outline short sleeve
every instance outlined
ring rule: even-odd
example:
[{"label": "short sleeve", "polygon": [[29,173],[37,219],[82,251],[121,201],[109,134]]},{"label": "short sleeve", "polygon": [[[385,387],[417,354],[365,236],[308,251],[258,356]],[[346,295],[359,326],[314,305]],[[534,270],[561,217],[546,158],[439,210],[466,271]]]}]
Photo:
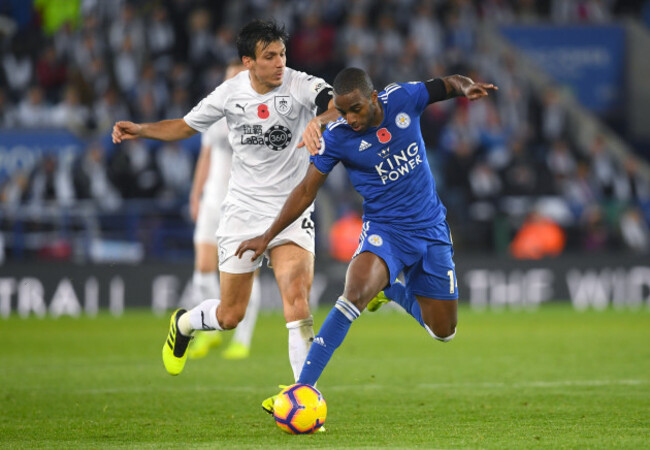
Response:
[{"label": "short sleeve", "polygon": [[329,174],[334,167],[340,160],[335,153],[336,146],[333,143],[330,133],[326,129],[321,139],[321,148],[318,154],[310,156],[310,160],[319,171],[324,174]]},{"label": "short sleeve", "polygon": [[409,95],[414,101],[413,103],[418,111],[421,112],[428,106],[429,102],[429,93],[424,83],[422,82],[410,82],[402,84],[402,87],[407,91]]},{"label": "short sleeve", "polygon": [[215,90],[202,100],[187,114],[184,117],[185,122],[192,128],[200,132],[204,132],[214,123],[224,117],[224,106],[228,91],[224,84],[220,84]]},{"label": "short sleeve", "polygon": [[221,119],[209,127],[207,131],[203,132],[201,135],[201,146],[211,146],[220,145],[222,141],[227,141],[228,137],[228,128],[225,119]]},{"label": "short sleeve", "polygon": [[319,93],[326,89],[331,87],[324,79],[307,74],[303,72],[295,71],[292,82],[291,89],[292,93],[299,103],[308,106],[316,106],[316,99]]}]

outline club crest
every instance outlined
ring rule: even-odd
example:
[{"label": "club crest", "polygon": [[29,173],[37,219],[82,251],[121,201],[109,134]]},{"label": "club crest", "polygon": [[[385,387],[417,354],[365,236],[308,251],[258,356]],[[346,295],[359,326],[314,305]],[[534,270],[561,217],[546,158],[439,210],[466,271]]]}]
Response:
[{"label": "club crest", "polygon": [[282,115],[286,115],[290,113],[292,109],[292,100],[290,96],[275,96],[274,101],[274,105],[277,112]]}]

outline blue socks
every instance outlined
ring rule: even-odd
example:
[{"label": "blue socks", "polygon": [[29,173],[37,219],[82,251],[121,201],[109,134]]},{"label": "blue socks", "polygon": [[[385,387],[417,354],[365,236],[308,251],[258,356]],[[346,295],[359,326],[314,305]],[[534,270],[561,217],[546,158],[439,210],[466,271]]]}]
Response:
[{"label": "blue socks", "polygon": [[416,298],[406,287],[402,282],[396,282],[390,287],[385,289],[384,292],[385,296],[397,303],[419,322],[421,326],[426,327],[422,317],[420,306]]},{"label": "blue socks", "polygon": [[314,339],[297,382],[311,385],[315,385],[332,356],[335,350],[340,346],[348,332],[353,321],[359,317],[360,313],[356,306],[343,297],[339,297],[334,307],[330,312],[324,322],[318,334]]}]

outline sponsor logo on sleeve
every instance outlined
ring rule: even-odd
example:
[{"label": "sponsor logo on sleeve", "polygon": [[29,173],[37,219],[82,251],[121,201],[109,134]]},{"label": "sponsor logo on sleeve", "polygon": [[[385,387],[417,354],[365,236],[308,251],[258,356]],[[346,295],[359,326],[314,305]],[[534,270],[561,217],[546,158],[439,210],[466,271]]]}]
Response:
[{"label": "sponsor logo on sleeve", "polygon": [[320,80],[316,80],[312,85],[312,91],[317,94],[327,87],[328,85],[324,81]]}]

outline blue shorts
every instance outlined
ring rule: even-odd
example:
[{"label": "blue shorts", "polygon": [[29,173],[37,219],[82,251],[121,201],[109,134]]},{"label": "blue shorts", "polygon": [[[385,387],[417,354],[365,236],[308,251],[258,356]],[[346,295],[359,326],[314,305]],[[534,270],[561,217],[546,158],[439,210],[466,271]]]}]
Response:
[{"label": "blue shorts", "polygon": [[458,300],[458,290],[453,257],[453,249],[450,231],[446,222],[442,222],[425,230],[398,230],[388,225],[365,221],[359,240],[359,245],[353,257],[363,252],[370,252],[380,257],[387,264],[391,285],[402,271],[404,273],[406,285],[413,294],[433,299],[446,300]]}]

